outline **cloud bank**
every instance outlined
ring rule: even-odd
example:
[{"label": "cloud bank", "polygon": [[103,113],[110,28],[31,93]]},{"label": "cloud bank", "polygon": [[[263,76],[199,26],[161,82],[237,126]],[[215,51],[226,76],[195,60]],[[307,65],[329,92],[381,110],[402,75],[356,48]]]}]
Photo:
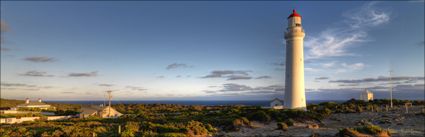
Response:
[{"label": "cloud bank", "polygon": [[94,72],[80,73],[69,73],[68,76],[71,77],[94,77],[98,76],[98,75],[97,71],[92,71]]},{"label": "cloud bank", "polygon": [[180,63],[174,63],[169,65],[165,68],[168,70],[182,68],[189,68],[193,66],[191,66],[186,64]]},{"label": "cloud bank", "polygon": [[51,62],[55,61],[55,59],[51,57],[41,56],[36,56],[32,57],[27,57],[23,59],[26,61],[38,63]]},{"label": "cloud bank", "polygon": [[275,94],[283,94],[284,88],[283,86],[279,85],[261,86],[257,87],[253,87],[245,85],[232,83],[225,83],[227,84],[223,84],[221,89],[217,90],[208,90],[203,92],[210,94],[230,95],[238,95],[242,94],[247,95],[254,95]]},{"label": "cloud bank", "polygon": [[32,70],[33,71],[28,71],[22,74],[19,75],[23,76],[38,77],[52,77],[55,75],[51,75],[47,74],[47,72],[38,71]]},{"label": "cloud bank", "polygon": [[368,29],[372,27],[378,26],[390,22],[390,14],[382,10],[380,10],[374,7],[375,1],[370,3],[366,4],[359,9],[348,12],[344,15],[345,19],[340,27],[330,28],[323,31],[317,35],[309,37],[305,42],[305,45],[307,49],[306,60],[313,59],[318,59],[331,57],[350,56],[356,55],[348,51],[348,49],[362,42],[367,41]]},{"label": "cloud bank", "polygon": [[226,80],[247,80],[252,79],[252,75],[251,77],[249,73],[252,71],[233,70],[216,70],[211,72],[207,75],[200,78],[226,78]]},{"label": "cloud bank", "polygon": [[[334,80],[328,81],[331,83],[362,83],[379,82],[388,82],[390,81],[390,77],[381,76],[376,78],[372,78],[356,79]],[[400,81],[411,82],[413,80],[424,80],[424,77],[422,76],[417,76],[413,77],[409,76],[397,76],[395,77],[391,77],[391,79],[393,82]]]}]

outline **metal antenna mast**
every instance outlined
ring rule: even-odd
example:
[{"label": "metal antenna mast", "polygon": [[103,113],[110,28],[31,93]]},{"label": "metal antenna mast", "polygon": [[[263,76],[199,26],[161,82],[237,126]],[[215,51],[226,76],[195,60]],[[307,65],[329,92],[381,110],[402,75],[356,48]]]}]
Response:
[{"label": "metal antenna mast", "polygon": [[104,92],[103,97],[104,95],[103,102],[103,107],[107,106],[106,105],[106,94]]},{"label": "metal antenna mast", "polygon": [[390,78],[389,76],[390,84],[390,108],[393,108],[393,92],[392,77],[392,71],[391,68],[389,72],[390,74]]},{"label": "metal antenna mast", "polygon": [[108,92],[107,90],[109,101],[108,107],[109,105],[108,110],[108,118],[110,116],[111,112],[111,102],[112,94],[111,96],[112,91],[109,90]]}]

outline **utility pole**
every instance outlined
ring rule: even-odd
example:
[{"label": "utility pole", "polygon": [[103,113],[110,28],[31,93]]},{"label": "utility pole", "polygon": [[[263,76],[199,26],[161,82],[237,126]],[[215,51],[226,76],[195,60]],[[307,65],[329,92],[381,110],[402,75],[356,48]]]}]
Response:
[{"label": "utility pole", "polygon": [[393,108],[393,92],[392,77],[392,72],[391,68],[389,72],[390,74],[389,80],[390,82],[390,108]]},{"label": "utility pole", "polygon": [[104,92],[103,97],[104,95],[103,103],[103,107],[107,106],[106,105],[106,94]]},{"label": "utility pole", "polygon": [[109,90],[108,92],[107,90],[109,101],[108,107],[109,105],[108,110],[108,117],[110,117],[111,113],[111,99],[112,97],[111,92],[113,92]]}]

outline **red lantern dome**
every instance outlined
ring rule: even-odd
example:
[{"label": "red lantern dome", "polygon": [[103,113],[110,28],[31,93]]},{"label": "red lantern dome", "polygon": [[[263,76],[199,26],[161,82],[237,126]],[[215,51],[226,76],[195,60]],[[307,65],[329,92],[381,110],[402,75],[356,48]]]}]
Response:
[{"label": "red lantern dome", "polygon": [[294,17],[301,17],[301,15],[297,13],[295,9],[294,9],[292,14],[288,17],[288,19]]}]

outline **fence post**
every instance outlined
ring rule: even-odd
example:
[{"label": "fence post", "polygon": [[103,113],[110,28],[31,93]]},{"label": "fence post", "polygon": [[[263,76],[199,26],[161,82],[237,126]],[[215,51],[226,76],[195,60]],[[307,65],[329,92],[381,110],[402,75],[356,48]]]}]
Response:
[{"label": "fence post", "polygon": [[118,134],[121,134],[121,125],[118,125]]}]

